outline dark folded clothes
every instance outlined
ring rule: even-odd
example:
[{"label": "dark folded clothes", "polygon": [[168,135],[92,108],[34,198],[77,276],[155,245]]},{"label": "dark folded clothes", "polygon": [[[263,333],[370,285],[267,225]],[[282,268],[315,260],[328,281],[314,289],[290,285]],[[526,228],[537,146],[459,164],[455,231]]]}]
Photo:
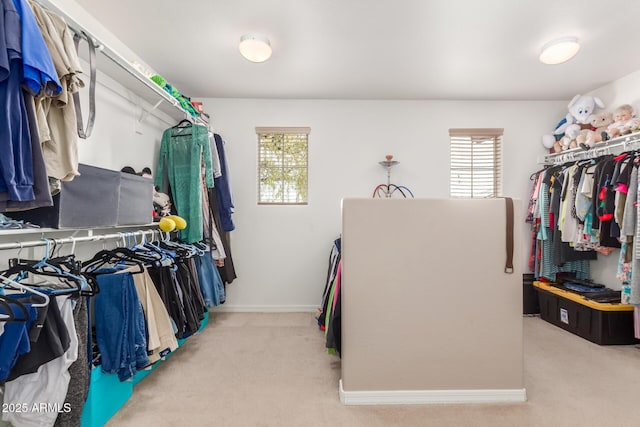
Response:
[{"label": "dark folded clothes", "polygon": [[591,294],[585,295],[585,298],[596,302],[605,303],[621,303],[621,291],[608,290],[602,292]]},{"label": "dark folded clothes", "polygon": [[602,292],[603,288],[599,287],[595,287],[587,286],[580,284],[572,282],[566,282],[562,284],[563,289],[564,288],[581,293],[593,293]]},{"label": "dark folded clothes", "polygon": [[566,279],[563,284],[571,283],[573,284],[580,285],[592,288],[605,288],[605,285],[598,283],[593,282],[590,280],[574,278],[569,278],[571,279]]},{"label": "dark folded clothes", "polygon": [[603,303],[621,303],[621,291],[617,291],[609,288],[604,287],[594,288],[589,286],[585,286],[572,281],[556,285],[556,287],[578,294],[591,301]]}]

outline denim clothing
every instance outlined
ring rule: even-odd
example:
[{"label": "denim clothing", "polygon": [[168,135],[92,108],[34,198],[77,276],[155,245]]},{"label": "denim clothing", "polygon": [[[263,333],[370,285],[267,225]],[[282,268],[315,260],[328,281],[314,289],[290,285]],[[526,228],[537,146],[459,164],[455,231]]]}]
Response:
[{"label": "denim clothing", "polygon": [[201,292],[206,306],[206,307],[217,306],[225,301],[225,290],[217,268],[215,266],[210,252],[205,252],[205,254],[194,258],[196,268]]},{"label": "denim clothing", "polygon": [[147,347],[144,315],[131,273],[121,273],[103,274],[109,271],[99,270],[97,277],[101,292],[95,297],[95,316],[96,338],[102,359],[102,371],[106,373],[117,373],[120,381],[124,381],[132,377],[137,371],[150,363],[147,354]]}]

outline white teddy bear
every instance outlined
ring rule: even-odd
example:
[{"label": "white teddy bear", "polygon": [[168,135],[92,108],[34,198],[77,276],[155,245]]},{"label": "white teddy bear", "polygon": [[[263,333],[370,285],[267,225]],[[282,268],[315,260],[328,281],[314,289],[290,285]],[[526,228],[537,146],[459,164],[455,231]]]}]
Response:
[{"label": "white teddy bear", "polygon": [[549,149],[555,146],[555,150],[560,151],[563,147],[558,142],[563,136],[571,140],[575,140],[581,129],[587,129],[591,128],[590,121],[590,116],[594,113],[596,108],[604,108],[604,103],[597,97],[576,95],[568,105],[568,113],[560,122],[557,126],[552,135],[543,135],[543,145]]}]

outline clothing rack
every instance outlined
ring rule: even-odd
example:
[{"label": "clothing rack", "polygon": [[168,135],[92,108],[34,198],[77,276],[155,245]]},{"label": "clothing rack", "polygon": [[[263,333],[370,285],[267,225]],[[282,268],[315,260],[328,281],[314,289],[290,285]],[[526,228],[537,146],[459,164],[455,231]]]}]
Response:
[{"label": "clothing rack", "polygon": [[[142,230],[130,232],[124,232],[105,234],[92,235],[76,237],[72,236],[61,238],[47,238],[43,237],[39,240],[35,240],[22,242],[14,242],[0,243],[0,250],[20,249],[34,247],[45,246],[50,244],[61,245],[68,243],[75,244],[81,242],[95,242],[122,239],[125,244],[128,243],[126,239],[135,239],[138,237],[146,238],[149,234],[153,237],[157,232],[162,237],[164,236],[161,231],[152,229],[150,230]],[[168,238],[169,233],[165,234]]]},{"label": "clothing rack", "polygon": [[[50,0],[33,0],[45,8],[61,16],[72,31],[82,37],[88,37],[92,39],[96,47],[96,51],[100,52],[114,64],[123,70],[139,84],[152,91],[154,100],[146,99],[152,104],[151,108],[143,113],[143,118],[159,107],[162,103],[162,101],[166,101],[174,111],[177,111],[194,122],[210,128],[209,124],[199,117],[194,117],[181,107],[180,103],[154,82],[137,69],[126,59],[102,41],[97,38],[94,34],[58,6],[57,2]],[[116,78],[122,84],[123,82]]]},{"label": "clothing rack", "polygon": [[608,141],[595,144],[593,148],[586,150],[580,148],[576,148],[561,152],[562,153],[549,154],[545,156],[541,163],[546,165],[559,164],[581,160],[595,158],[610,154],[616,155],[626,151],[633,150],[640,148],[640,133],[636,133],[615,138]]}]

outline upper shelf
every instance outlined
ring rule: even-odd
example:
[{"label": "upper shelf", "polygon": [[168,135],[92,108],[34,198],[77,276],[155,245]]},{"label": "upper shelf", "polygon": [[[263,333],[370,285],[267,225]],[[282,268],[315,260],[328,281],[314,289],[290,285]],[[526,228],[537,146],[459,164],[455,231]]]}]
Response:
[{"label": "upper shelf", "polygon": [[[89,30],[80,24],[54,3],[49,0],[34,0],[39,4],[63,17],[69,28],[79,34],[84,33],[93,40],[98,52],[96,61],[98,70],[116,81],[124,87],[137,95],[156,109],[165,113],[177,121],[186,118],[208,127],[210,125],[199,117],[195,117],[181,107],[179,102],[136,68],[126,59],[99,39]],[[106,57],[110,61],[100,61],[100,57]],[[87,49],[81,46],[81,52]]]},{"label": "upper shelf", "polygon": [[595,144],[591,149],[587,150],[580,148],[576,148],[544,156],[542,163],[547,164],[560,164],[573,161],[598,157],[608,154],[618,154],[625,151],[634,150],[640,148],[640,132],[633,133],[615,138],[608,141]]}]

